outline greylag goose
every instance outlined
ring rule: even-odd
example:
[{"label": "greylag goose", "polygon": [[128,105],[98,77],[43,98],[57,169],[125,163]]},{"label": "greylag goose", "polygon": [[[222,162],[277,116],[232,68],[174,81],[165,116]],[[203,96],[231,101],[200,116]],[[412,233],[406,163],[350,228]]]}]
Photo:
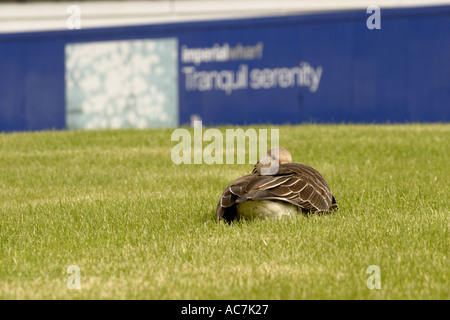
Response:
[{"label": "greylag goose", "polygon": [[273,148],[256,163],[251,174],[239,178],[230,184],[224,191],[221,196],[216,209],[216,218],[230,222],[235,219],[272,218],[280,218],[287,215],[292,215],[300,213],[319,213],[337,210],[338,206],[334,197],[327,183],[320,173],[311,167],[303,164],[293,163],[291,154],[285,148]]}]

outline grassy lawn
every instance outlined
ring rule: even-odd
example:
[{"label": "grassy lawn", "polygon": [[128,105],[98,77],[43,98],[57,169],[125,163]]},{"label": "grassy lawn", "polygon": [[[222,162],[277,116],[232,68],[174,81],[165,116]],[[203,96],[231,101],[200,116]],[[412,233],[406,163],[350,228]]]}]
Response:
[{"label": "grassy lawn", "polygon": [[[74,131],[0,134],[0,299],[449,299],[449,258],[450,124],[440,125],[327,125],[279,126],[280,145],[291,151],[294,161],[313,166],[326,178],[340,207],[336,213],[326,216],[295,217],[281,220],[244,222],[229,225],[215,221],[215,208],[222,190],[237,177],[251,172],[252,165],[174,165],[171,160],[171,150],[178,143],[170,141],[172,130]],[[381,289],[368,290],[366,269],[372,265],[380,266]],[[68,289],[67,280],[70,276],[66,269],[71,265],[79,266],[81,289]]]}]

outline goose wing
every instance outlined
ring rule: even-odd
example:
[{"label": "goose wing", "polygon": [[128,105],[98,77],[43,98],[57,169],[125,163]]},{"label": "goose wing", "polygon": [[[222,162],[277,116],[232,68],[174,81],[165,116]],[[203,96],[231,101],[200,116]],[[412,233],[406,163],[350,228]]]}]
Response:
[{"label": "goose wing", "polygon": [[216,209],[216,214],[217,218],[222,218],[228,221],[234,220],[237,216],[236,205],[242,202],[253,200],[275,200],[287,202],[295,205],[306,211],[315,212],[320,212],[336,210],[338,207],[334,197],[327,183],[320,173],[311,167],[306,165],[294,163],[281,164],[276,175],[264,175],[252,174],[241,177],[230,184],[224,191],[220,199]]}]

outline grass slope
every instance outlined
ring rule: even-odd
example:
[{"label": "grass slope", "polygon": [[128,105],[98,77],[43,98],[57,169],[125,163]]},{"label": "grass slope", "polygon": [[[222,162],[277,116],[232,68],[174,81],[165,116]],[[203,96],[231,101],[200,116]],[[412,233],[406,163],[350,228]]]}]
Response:
[{"label": "grass slope", "polygon": [[[252,165],[174,165],[171,161],[171,149],[178,143],[170,141],[172,130],[61,132],[44,132],[0,134],[0,298],[5,299],[449,299],[448,236],[449,219],[450,143],[450,125],[355,125],[279,127],[280,145],[290,149],[295,161],[311,165],[326,178],[340,206],[339,212],[328,216],[299,217],[277,221],[242,222],[230,226],[215,221],[214,210],[221,192],[234,179],[251,171]],[[381,271],[381,289],[368,290],[366,269],[377,264]],[[69,265],[78,265],[81,271],[81,290],[68,290]]]}]

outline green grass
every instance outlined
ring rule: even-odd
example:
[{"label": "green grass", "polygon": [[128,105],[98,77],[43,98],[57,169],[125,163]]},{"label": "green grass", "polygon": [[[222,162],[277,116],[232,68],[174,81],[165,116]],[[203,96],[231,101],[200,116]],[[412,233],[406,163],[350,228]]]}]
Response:
[{"label": "green grass", "polygon": [[[221,192],[234,179],[251,171],[253,165],[174,165],[171,161],[171,149],[178,143],[170,141],[172,130],[61,132],[44,132],[0,134],[0,299],[449,299],[449,241],[450,124],[435,125],[351,125],[323,126],[311,125],[279,127],[280,145],[289,149],[295,161],[311,165],[324,175],[341,208],[333,215],[289,218],[277,221],[253,221],[229,225],[215,221],[214,211]],[[368,290],[366,269],[377,264],[381,271],[381,289]],[[81,290],[68,290],[67,284],[69,265],[78,265],[81,271]]]}]

